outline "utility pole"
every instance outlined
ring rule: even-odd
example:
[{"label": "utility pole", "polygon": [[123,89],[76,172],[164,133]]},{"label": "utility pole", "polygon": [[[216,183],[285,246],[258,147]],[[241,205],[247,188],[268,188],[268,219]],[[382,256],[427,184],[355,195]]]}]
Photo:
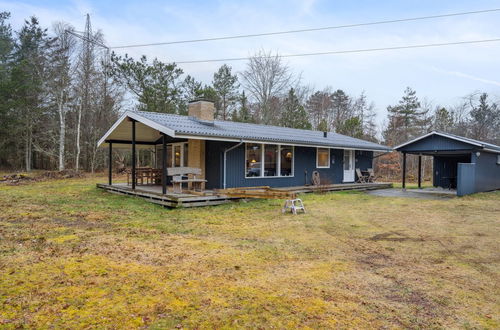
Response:
[{"label": "utility pole", "polygon": [[98,41],[93,34],[90,16],[88,13],[86,16],[85,30],[83,32],[79,32],[68,30],[66,32],[82,40],[82,46],[79,58],[79,67],[80,85],[78,89],[79,91],[79,100],[77,110],[76,154],[75,165],[75,170],[78,171],[80,166],[82,121],[82,116],[90,113],[91,101],[92,76],[94,72],[94,47],[97,46],[105,49],[106,53],[104,61],[105,68],[104,69],[104,93],[101,105],[105,109],[107,97],[107,66],[109,62],[109,55],[110,57],[109,47]]}]

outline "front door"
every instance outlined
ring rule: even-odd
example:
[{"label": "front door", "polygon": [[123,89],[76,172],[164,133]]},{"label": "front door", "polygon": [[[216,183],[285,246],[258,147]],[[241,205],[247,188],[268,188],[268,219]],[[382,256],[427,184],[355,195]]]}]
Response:
[{"label": "front door", "polygon": [[354,158],[354,150],[344,150],[344,154],[343,167],[344,171],[343,178],[343,182],[354,182],[355,180]]}]

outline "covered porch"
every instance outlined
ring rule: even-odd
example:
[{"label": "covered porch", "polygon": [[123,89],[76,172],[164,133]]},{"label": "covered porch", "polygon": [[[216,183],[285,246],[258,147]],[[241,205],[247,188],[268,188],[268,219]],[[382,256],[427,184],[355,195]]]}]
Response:
[{"label": "covered porch", "polygon": [[[135,119],[130,115],[118,121],[102,139],[101,146],[108,147],[108,179],[107,186],[127,187],[132,190],[140,189],[147,192],[152,189],[157,193],[158,189],[163,195],[184,195],[192,190],[196,190],[196,194],[203,193],[209,194],[209,191],[204,192],[205,174],[205,141],[200,139],[182,138],[174,138],[163,128],[156,129],[154,123],[143,123]],[[130,165],[126,166],[127,182],[113,182],[114,150],[130,152]],[[147,164],[138,164],[138,152],[146,153],[149,155]]]}]

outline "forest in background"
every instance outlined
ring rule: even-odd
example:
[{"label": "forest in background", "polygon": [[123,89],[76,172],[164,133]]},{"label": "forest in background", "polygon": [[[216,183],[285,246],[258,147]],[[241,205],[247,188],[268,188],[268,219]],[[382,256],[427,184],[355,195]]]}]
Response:
[{"label": "forest in background", "polygon": [[[394,104],[387,107],[388,114],[382,125],[376,123],[376,107],[365,94],[351,95],[338,88],[328,87],[318,90],[309,87],[298,74],[277,54],[260,49],[250,59],[242,72],[235,72],[225,63],[214,73],[212,83],[204,84],[185,72],[177,65],[143,57],[136,59],[111,52],[106,48],[102,31],[93,32],[88,16],[84,33],[78,34],[70,23],[56,22],[50,28],[42,27],[36,17],[29,18],[17,32],[9,24],[10,13],[2,12],[0,16],[0,168],[32,170],[33,169],[62,170],[67,168],[92,172],[103,168],[106,163],[106,152],[97,148],[97,141],[124,110],[136,110],[186,114],[188,100],[203,98],[215,101],[218,119],[335,132],[393,146],[433,130],[448,132],[493,143],[500,144],[500,109],[497,98],[477,91],[463,97],[457,105],[438,105],[418,96],[415,90],[408,87]],[[395,153],[376,158],[377,171],[384,177],[396,178],[400,170],[400,157]],[[431,159],[424,159],[424,171],[429,178],[431,171]],[[408,163],[411,174],[416,163],[411,156]],[[394,91],[395,96],[402,91]]]}]

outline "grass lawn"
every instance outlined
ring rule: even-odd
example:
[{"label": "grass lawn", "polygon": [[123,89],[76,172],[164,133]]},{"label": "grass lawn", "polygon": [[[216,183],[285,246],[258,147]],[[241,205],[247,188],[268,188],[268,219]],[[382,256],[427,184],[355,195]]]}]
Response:
[{"label": "grass lawn", "polygon": [[348,327],[352,328],[395,327],[426,328],[432,327],[500,328],[500,246],[500,191],[447,200],[429,200],[379,197],[358,193],[307,194],[302,196],[308,211],[306,215],[280,215],[281,200],[265,200],[203,208],[170,210],[130,197],[113,195],[95,188],[95,182],[105,182],[105,177],[81,179],[54,180],[15,186],[0,185],[0,328],[35,327],[77,328],[86,327],[135,328],[144,326],[154,328],[233,328]]}]

